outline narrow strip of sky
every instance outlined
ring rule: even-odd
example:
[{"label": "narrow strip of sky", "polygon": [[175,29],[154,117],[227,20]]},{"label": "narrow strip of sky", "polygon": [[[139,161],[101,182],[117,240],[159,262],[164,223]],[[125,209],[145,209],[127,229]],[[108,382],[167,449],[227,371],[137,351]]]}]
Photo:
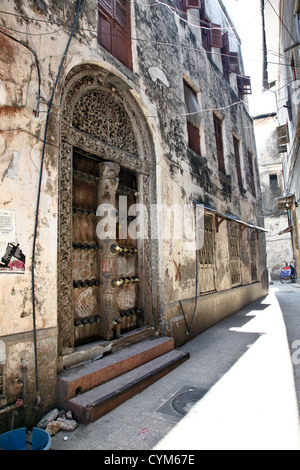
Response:
[{"label": "narrow strip of sky", "polygon": [[[262,83],[263,59],[262,27],[261,4],[261,0],[222,0],[225,7],[236,28],[242,42],[242,52],[245,70],[245,74],[251,77],[253,95],[249,97],[250,115],[255,116],[271,112],[276,111],[275,93],[270,92],[263,92]],[[258,58],[261,58],[261,65],[259,65]]]}]

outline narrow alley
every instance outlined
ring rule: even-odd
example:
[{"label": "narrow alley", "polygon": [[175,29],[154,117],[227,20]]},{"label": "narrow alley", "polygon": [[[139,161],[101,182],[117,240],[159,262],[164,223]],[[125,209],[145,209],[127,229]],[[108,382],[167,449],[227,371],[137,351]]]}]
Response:
[{"label": "narrow alley", "polygon": [[270,287],[270,293],[267,297],[255,302],[201,334],[180,349],[191,353],[190,360],[139,394],[90,425],[80,426],[72,433],[60,432],[52,439],[52,450],[158,450],[245,450],[300,450],[299,424],[296,389],[299,403],[300,380],[299,361],[300,328],[298,320],[300,295],[300,285],[282,284],[277,280]]}]

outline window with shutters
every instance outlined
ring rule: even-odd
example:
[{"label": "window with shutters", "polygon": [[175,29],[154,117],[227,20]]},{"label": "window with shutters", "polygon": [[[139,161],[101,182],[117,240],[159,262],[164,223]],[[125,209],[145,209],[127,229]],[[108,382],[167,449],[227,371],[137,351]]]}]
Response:
[{"label": "window with shutters", "polygon": [[178,13],[180,17],[184,19],[187,19],[186,10],[186,0],[173,0],[173,3],[177,10],[178,10],[177,15]]},{"label": "window with shutters", "polygon": [[178,11],[180,17],[184,19],[187,19],[187,10],[190,9],[200,9],[202,4],[203,0],[173,0],[174,5]]},{"label": "window with shutters", "polygon": [[214,24],[212,23],[206,14],[205,4],[205,0],[202,0],[200,8],[200,19],[201,29],[202,45],[207,52],[210,52],[212,47],[222,48],[222,38],[221,29],[220,25]]},{"label": "window with shutters", "polygon": [[130,3],[126,0],[98,0],[98,43],[102,46],[129,69],[132,69],[131,37],[130,16]]},{"label": "window with shutters", "polygon": [[250,77],[242,76],[240,75],[236,77],[238,78],[237,79],[238,95],[240,99],[243,99],[244,95],[248,95],[252,94],[251,82]]},{"label": "window with shutters", "polygon": [[224,150],[223,146],[222,125],[222,120],[220,119],[214,114],[214,120],[215,136],[217,151],[217,155],[218,161],[219,171],[225,174],[225,169]]},{"label": "window with shutters", "polygon": [[240,143],[238,139],[234,136],[233,137],[234,150],[235,160],[236,170],[237,174],[238,182],[239,187],[242,188],[243,186],[242,180],[242,176],[240,160]]},{"label": "window with shutters", "polygon": [[173,0],[173,3],[178,10],[186,12],[185,11],[188,9],[201,9],[201,8],[203,1],[204,0]]},{"label": "window with shutters", "polygon": [[240,98],[242,99],[244,95],[252,93],[251,86],[251,82],[249,77],[245,77],[240,74],[240,69],[239,54],[236,52],[231,52],[229,44],[229,35],[227,31],[226,33],[222,35],[222,46],[221,53],[223,69],[223,74],[225,78],[228,83],[230,82],[230,73],[234,73],[238,75],[237,78],[238,93]]},{"label": "window with shutters", "polygon": [[228,56],[229,72],[239,74],[240,72],[239,58],[238,53],[234,52],[230,52]]},{"label": "window with shutters", "polygon": [[201,20],[201,30],[202,44],[204,48],[207,52],[210,52],[212,47],[220,48],[221,50],[222,46],[222,37],[221,32],[220,25],[215,24],[211,23],[208,21]]},{"label": "window with shutters", "polygon": [[197,9],[201,9],[202,5],[204,2],[203,0],[186,0],[186,8]]},{"label": "window with shutters", "polygon": [[188,143],[190,149],[194,151],[196,154],[201,155],[200,138],[200,123],[201,123],[199,111],[200,111],[200,106],[197,97],[197,93],[192,89],[188,83],[184,81],[184,89],[185,105],[187,116]]}]

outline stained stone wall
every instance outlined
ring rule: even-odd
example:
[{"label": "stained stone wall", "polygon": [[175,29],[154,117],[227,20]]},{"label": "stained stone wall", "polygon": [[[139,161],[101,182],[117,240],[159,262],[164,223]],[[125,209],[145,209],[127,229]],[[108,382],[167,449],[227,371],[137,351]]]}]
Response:
[{"label": "stained stone wall", "polygon": [[[8,0],[2,7],[0,34],[1,49],[0,66],[0,128],[0,216],[9,215],[12,223],[9,239],[0,232],[1,257],[5,254],[8,242],[22,250],[22,272],[0,274],[0,318],[1,370],[5,377],[5,387],[0,388],[0,410],[12,405],[23,396],[25,376],[28,411],[38,402],[37,417],[56,402],[56,373],[78,353],[74,345],[74,329],[72,307],[72,197],[73,185],[72,162],[74,148],[103,162],[110,162],[135,174],[138,186],[139,200],[151,215],[147,221],[148,236],[139,245],[139,273],[143,303],[143,325],[153,333],[173,335],[178,345],[188,340],[182,307],[190,324],[197,296],[198,300],[192,334],[195,335],[246,303],[266,293],[264,247],[264,234],[250,226],[262,226],[259,182],[253,126],[246,107],[238,97],[237,76],[234,72],[225,81],[218,47],[207,53],[202,44],[199,10],[189,10],[180,17],[171,0],[155,5],[137,0],[130,2],[133,69],[129,70],[97,42],[97,0],[85,1],[62,67],[61,62],[69,37],[77,6],[74,1],[31,0],[27,2]],[[195,250],[189,250],[182,240],[171,235],[185,226],[182,217],[186,205],[194,209],[194,202],[209,206],[206,245],[197,259]],[[184,80],[196,91],[199,108],[200,155],[189,148],[184,90]],[[228,29],[233,28],[220,0],[207,0],[207,12],[212,23]],[[44,151],[35,251],[35,319],[32,306],[32,248],[43,147]],[[214,126],[214,113],[222,122],[225,174],[219,171]],[[150,236],[154,228],[166,228],[166,219],[160,209],[163,205],[176,210],[168,220],[171,237],[161,240]],[[238,184],[232,135],[239,139],[242,185]],[[240,41],[234,30],[230,30],[229,41],[230,51],[241,56]],[[256,197],[252,195],[248,153],[253,157]],[[229,243],[229,236],[236,219],[248,224],[234,227],[239,248]],[[57,78],[57,83],[45,138],[44,134],[49,103]],[[0,414],[7,424],[10,418],[10,410]],[[27,368],[24,376],[21,359],[26,360]],[[21,254],[14,265],[20,267]]]}]

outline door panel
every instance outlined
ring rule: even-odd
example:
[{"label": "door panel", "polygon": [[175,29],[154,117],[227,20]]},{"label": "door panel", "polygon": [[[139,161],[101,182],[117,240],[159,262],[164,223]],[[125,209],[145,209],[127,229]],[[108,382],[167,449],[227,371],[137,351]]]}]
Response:
[{"label": "door panel", "polygon": [[73,258],[72,266],[73,280],[73,303],[75,334],[75,345],[79,345],[99,338],[100,330],[100,317],[97,307],[99,295],[99,282],[97,257],[96,220],[95,215],[97,199],[97,181],[95,177],[97,166],[93,161],[74,153],[73,160]]},{"label": "door panel", "polygon": [[[101,201],[98,196],[106,193],[103,187],[106,183],[99,175],[99,162],[95,159],[74,152],[73,159],[73,258],[72,263],[73,285],[73,303],[75,338],[75,346],[84,344],[104,338],[112,339],[120,334],[133,330],[142,324],[142,312],[139,299],[138,259],[137,240],[129,237],[121,239],[118,235],[115,241],[100,241],[97,237],[96,228],[100,218],[96,216],[97,207]],[[137,191],[137,179],[134,173],[120,168],[119,183],[116,196],[116,210],[119,210],[118,204],[120,196],[126,196],[128,210],[131,205],[136,203]],[[120,286],[116,286],[112,291],[113,278],[117,280],[123,280]],[[130,225],[132,218],[128,218],[126,213],[125,227]],[[113,256],[111,251],[115,246],[120,247]],[[111,321],[110,315],[113,315],[112,325],[106,323]],[[115,305],[115,311],[111,312],[111,305]],[[108,306],[108,299],[112,300]],[[102,254],[105,246],[106,252]]]},{"label": "door panel", "polygon": [[[117,263],[118,274],[120,278],[125,280],[117,295],[117,304],[121,320],[121,332],[126,332],[138,327],[141,323],[141,310],[139,306],[139,297],[140,281],[138,277],[138,256],[137,241],[136,237],[131,238],[129,229],[136,216],[127,217],[127,239],[121,239],[118,232],[118,245],[124,249],[118,256]],[[126,197],[128,211],[132,205],[136,204],[137,194],[137,184],[136,175],[131,172],[121,168],[119,186],[118,192],[120,196]]]}]

